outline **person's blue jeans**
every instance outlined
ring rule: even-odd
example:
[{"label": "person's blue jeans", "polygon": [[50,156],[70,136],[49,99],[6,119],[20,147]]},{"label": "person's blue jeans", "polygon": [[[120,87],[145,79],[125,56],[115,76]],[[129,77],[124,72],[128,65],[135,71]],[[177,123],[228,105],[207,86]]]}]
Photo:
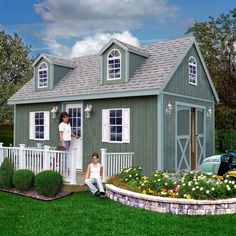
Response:
[{"label": "person's blue jeans", "polygon": [[[89,188],[92,193],[93,194],[95,194],[99,189],[99,192],[103,192],[103,193],[105,192],[103,186],[102,182],[100,178],[88,178],[90,179],[86,179],[85,182],[85,183]],[[96,189],[95,185],[96,183],[97,187]]]},{"label": "person's blue jeans", "polygon": [[[67,169],[69,165],[67,162],[68,162],[68,160],[67,153],[64,158],[64,159],[63,163],[64,161],[63,166],[63,173],[64,171],[67,172]],[[69,151],[70,145],[71,145],[71,141],[64,141],[64,142],[66,146],[66,150],[64,151]]]},{"label": "person's blue jeans", "polygon": [[68,151],[70,147],[71,143],[71,141],[64,141],[64,142],[66,146],[66,151]]}]

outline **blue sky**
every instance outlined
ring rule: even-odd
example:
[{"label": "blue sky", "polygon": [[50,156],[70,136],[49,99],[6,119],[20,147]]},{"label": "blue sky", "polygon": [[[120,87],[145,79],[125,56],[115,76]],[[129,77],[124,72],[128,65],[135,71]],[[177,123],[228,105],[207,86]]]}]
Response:
[{"label": "blue sky", "polygon": [[70,57],[96,53],[110,38],[114,37],[131,44],[138,46],[143,44],[152,43],[183,36],[187,29],[196,21],[200,22],[208,20],[209,16],[217,17],[222,13],[227,13],[231,10],[236,7],[236,0],[200,0],[196,1],[186,0],[90,0],[0,0],[0,30],[4,30],[8,33],[18,33],[26,44],[31,45],[32,55],[36,55],[40,53],[47,53],[60,56]]}]

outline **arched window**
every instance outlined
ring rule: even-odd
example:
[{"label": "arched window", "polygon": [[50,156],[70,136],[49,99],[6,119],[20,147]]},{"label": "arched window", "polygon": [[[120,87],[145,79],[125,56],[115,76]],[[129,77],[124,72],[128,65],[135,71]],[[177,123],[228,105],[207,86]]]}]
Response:
[{"label": "arched window", "polygon": [[119,51],[120,50],[114,49],[108,54],[107,68],[109,69],[107,71],[108,75],[107,79],[110,80],[116,80],[121,78],[121,55]]},{"label": "arched window", "polygon": [[189,83],[195,85],[197,85],[197,63],[195,58],[191,56],[189,59],[188,67],[189,69]]},{"label": "arched window", "polygon": [[46,63],[44,62],[43,62],[39,65],[38,70],[38,87],[40,88],[49,86],[48,85],[48,67]]}]

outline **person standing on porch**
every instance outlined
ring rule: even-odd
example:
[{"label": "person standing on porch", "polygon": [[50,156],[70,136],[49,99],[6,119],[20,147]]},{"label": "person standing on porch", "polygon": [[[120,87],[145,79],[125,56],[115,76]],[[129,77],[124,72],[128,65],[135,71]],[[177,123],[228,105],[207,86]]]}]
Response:
[{"label": "person standing on porch", "polygon": [[78,136],[71,132],[71,126],[69,122],[69,114],[66,112],[62,112],[60,116],[60,120],[59,129],[60,140],[61,146],[65,148],[67,152],[69,150],[71,143],[71,138],[72,136],[78,138],[79,138]]},{"label": "person standing on porch", "polygon": [[[98,162],[99,160],[99,155],[96,153],[95,152],[92,156],[92,162],[88,165],[87,170],[85,176],[85,183],[89,188],[93,195],[94,194],[96,196],[101,196],[99,197],[103,198],[105,197],[105,193],[102,182],[103,168],[103,166]],[[96,183],[96,188],[95,186]]]}]

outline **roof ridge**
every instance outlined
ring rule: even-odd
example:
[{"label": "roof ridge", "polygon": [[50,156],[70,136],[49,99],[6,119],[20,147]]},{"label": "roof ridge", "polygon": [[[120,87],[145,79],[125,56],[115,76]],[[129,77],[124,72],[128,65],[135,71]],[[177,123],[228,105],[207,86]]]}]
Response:
[{"label": "roof ridge", "polygon": [[184,34],[184,36],[171,39],[168,39],[161,41],[155,43],[147,44],[142,45],[142,49],[146,49],[145,48],[150,46],[154,46],[167,43],[170,42],[177,41],[189,38],[192,38],[192,40],[195,40],[195,37],[191,35],[187,35],[185,36]]}]

